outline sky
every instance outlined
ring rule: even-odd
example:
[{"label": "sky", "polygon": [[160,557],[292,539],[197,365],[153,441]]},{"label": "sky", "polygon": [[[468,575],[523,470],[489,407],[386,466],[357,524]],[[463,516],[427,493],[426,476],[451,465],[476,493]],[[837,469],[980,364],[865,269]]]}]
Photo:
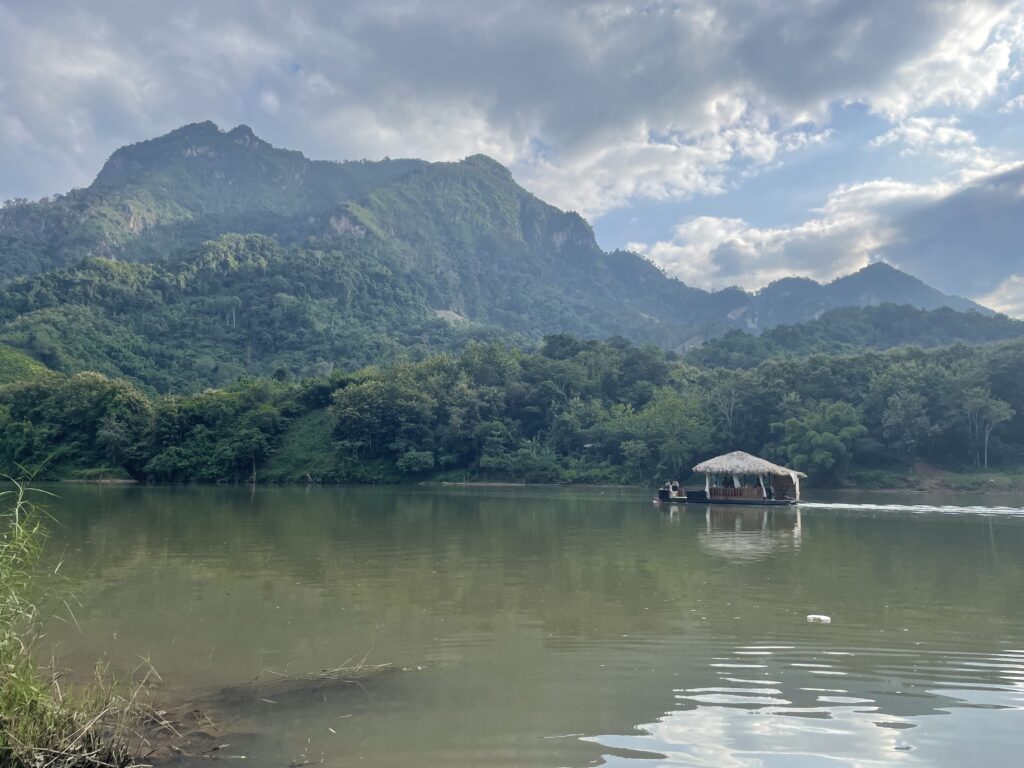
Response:
[{"label": "sky", "polygon": [[465,2],[461,0],[299,0],[278,2],[0,0],[0,198],[35,198],[89,184],[112,150],[192,122],[212,120],[225,129],[244,122],[265,140],[319,159],[406,157],[449,161],[482,151],[510,167],[519,183],[543,199],[586,216],[605,249],[627,247],[643,254],[691,285],[712,289],[735,285],[753,290],[788,274],[826,281],[878,260],[887,261],[944,290],[1024,318],[1024,0],[683,0],[679,2]]}]

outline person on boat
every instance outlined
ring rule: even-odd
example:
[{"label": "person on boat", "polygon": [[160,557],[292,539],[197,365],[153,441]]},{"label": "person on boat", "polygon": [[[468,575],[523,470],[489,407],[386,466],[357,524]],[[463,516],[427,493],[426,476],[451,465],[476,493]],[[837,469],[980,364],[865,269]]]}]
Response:
[{"label": "person on boat", "polygon": [[670,487],[671,495],[678,496],[680,491],[680,486],[678,481],[673,480]]}]

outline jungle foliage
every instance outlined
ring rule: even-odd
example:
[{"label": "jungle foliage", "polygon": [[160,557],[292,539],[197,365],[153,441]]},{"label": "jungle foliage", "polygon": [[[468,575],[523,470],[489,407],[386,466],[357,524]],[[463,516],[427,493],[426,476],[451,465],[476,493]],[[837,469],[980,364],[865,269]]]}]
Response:
[{"label": "jungle foliage", "polygon": [[560,335],[547,337],[538,352],[523,352],[498,343],[470,343],[462,353],[433,355],[424,359],[293,381],[245,377],[228,387],[190,395],[149,396],[130,382],[93,373],[53,374],[0,388],[0,463],[40,468],[44,477],[66,477],[98,469],[146,481],[334,481],[383,482],[431,479],[493,479],[534,482],[631,483],[686,476],[690,466],[709,455],[741,448],[805,470],[816,485],[842,484],[853,472],[907,465],[919,459],[950,468],[1005,465],[1024,459],[1024,341],[979,348],[957,345],[929,351],[913,348],[841,356],[813,355],[798,360],[769,360],[747,371],[697,367],[653,346],[636,346],[621,338],[598,343]]}]

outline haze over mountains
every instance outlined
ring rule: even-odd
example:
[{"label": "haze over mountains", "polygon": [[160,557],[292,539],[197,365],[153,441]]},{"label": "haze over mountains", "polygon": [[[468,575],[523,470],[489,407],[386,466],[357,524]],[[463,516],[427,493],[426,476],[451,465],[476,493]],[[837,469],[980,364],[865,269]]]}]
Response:
[{"label": "haze over mountains", "polygon": [[687,286],[635,253],[602,251],[585,219],[544,203],[517,184],[507,169],[482,154],[454,163],[396,160],[345,162],[309,161],[301,153],[272,147],[243,125],[226,132],[206,121],[115,151],[90,187],[36,202],[12,201],[0,213],[0,340],[61,371],[88,369],[128,376],[162,391],[226,383],[242,373],[307,375],[435,349],[455,348],[474,338],[509,338],[522,342],[560,331],[597,339],[618,335],[680,351],[733,329],[753,331],[815,319],[831,309],[897,303],[931,311],[941,307],[993,315],[975,302],[942,293],[883,263],[825,285],[794,277],[776,282],[753,294],[735,288],[712,293]]}]

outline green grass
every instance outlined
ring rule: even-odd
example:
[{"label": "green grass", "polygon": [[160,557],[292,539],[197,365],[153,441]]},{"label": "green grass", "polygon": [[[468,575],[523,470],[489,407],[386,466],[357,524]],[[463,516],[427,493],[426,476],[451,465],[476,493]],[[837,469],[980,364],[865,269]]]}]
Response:
[{"label": "green grass", "polygon": [[134,696],[126,697],[98,676],[93,683],[82,687],[69,686],[57,670],[45,670],[36,658],[42,631],[42,618],[39,603],[47,597],[41,590],[39,564],[46,537],[43,511],[33,500],[43,492],[30,489],[23,483],[12,481],[10,489],[0,492],[0,500],[8,509],[0,515],[0,768],[118,768],[135,763],[140,754],[139,727],[142,714]]}]

